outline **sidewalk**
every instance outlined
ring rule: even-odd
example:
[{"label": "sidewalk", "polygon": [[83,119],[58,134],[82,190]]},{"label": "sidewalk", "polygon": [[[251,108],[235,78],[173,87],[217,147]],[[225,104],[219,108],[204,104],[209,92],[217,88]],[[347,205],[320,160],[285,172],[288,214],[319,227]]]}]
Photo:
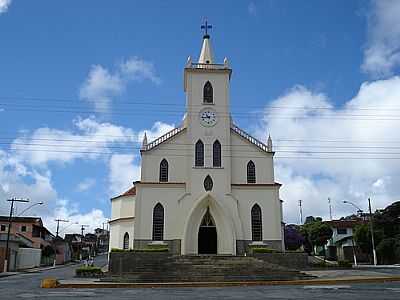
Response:
[{"label": "sidewalk", "polygon": [[34,268],[26,269],[14,272],[4,272],[0,273],[0,278],[16,275],[20,274],[29,273],[33,273],[38,272],[65,267],[76,264],[80,264],[80,262],[70,262],[68,263],[63,265],[49,266],[38,267]]}]

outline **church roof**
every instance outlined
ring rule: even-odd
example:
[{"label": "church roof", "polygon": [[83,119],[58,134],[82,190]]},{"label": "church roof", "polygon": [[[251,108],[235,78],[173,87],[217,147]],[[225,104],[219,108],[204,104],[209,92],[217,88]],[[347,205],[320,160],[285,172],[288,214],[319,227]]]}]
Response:
[{"label": "church roof", "polygon": [[213,64],[213,53],[210,40],[210,36],[209,35],[205,35],[203,39],[203,42],[201,52],[199,58],[198,63],[203,64]]},{"label": "church roof", "polygon": [[115,197],[111,198],[111,200],[116,199],[121,197],[130,196],[135,196],[136,194],[136,187],[134,186],[122,194]]},{"label": "church roof", "polygon": [[142,147],[141,152],[145,152],[153,149],[154,148],[155,148],[161,144],[173,138],[173,137],[177,135],[185,129],[187,129],[185,127],[181,126],[176,128],[175,128],[172,130],[163,135],[149,143],[143,144]]},{"label": "church roof", "polygon": [[275,153],[272,151],[269,150],[273,147],[270,147],[252,136],[237,126],[233,124],[231,126],[231,130],[240,136],[259,148],[261,150],[268,153]]}]

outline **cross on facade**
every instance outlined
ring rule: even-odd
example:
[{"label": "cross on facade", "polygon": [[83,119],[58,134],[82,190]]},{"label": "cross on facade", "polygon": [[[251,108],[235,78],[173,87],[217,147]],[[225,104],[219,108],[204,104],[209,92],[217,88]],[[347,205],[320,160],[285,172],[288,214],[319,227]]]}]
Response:
[{"label": "cross on facade", "polygon": [[205,33],[204,35],[205,37],[208,36],[206,37],[210,36],[208,34],[208,29],[211,29],[212,27],[212,25],[208,24],[208,22],[206,19],[204,25],[201,25],[201,29],[203,29]]}]

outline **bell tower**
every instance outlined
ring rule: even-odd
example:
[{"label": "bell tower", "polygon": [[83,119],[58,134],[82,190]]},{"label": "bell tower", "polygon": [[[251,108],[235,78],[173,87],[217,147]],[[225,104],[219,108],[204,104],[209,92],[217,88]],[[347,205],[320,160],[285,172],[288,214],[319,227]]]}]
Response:
[{"label": "bell tower", "polygon": [[[229,105],[229,87],[232,70],[230,69],[227,58],[221,65],[215,62],[214,54],[212,48],[210,35],[208,31],[212,27],[207,22],[201,27],[204,31],[202,45],[198,61],[194,63],[189,56],[184,71],[184,90],[186,94],[186,112],[184,124],[187,129],[188,144],[193,146],[189,150],[187,164],[190,170],[188,175],[192,179],[188,182],[202,182],[207,175],[210,175],[213,181],[218,180],[220,185],[226,186],[225,192],[230,191],[230,135],[231,119]],[[200,142],[203,143],[204,163],[196,160],[194,147]],[[215,158],[215,151],[220,147],[221,157],[219,160]]]}]

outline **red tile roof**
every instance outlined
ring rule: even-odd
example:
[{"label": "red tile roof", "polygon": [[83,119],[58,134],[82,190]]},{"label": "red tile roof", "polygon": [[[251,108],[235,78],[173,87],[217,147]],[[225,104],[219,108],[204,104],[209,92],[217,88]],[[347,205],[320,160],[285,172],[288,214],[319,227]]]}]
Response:
[{"label": "red tile roof", "polygon": [[122,194],[118,196],[111,198],[111,200],[116,199],[121,197],[130,196],[135,196],[136,194],[136,187],[134,186]]}]

